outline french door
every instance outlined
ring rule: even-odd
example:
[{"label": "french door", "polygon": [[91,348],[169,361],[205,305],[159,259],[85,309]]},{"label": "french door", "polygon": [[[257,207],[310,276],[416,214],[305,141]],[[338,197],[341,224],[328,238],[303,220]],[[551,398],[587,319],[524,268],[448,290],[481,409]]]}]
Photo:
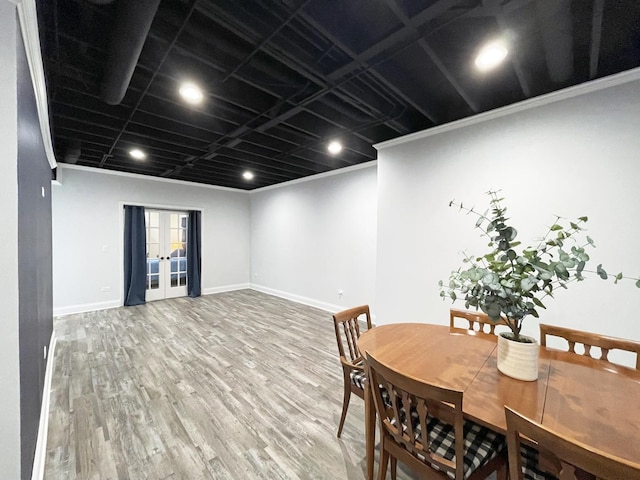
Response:
[{"label": "french door", "polygon": [[188,217],[188,212],[181,212],[145,209],[147,271],[146,276],[146,300],[150,301],[187,295],[187,261],[186,254],[189,242],[187,233]]}]

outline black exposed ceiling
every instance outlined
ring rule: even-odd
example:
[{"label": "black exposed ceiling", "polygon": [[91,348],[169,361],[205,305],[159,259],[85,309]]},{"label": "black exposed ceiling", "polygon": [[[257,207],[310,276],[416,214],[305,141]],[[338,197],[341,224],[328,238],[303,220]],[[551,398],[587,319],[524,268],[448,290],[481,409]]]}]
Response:
[{"label": "black exposed ceiling", "polygon": [[[482,112],[640,65],[640,1],[632,0],[168,0],[38,0],[38,8],[55,154],[59,162],[243,189],[254,189],[376,159],[375,143]],[[492,72],[479,74],[472,65],[480,44],[497,37],[506,37],[511,48],[507,61]],[[187,78],[205,89],[205,101],[197,107],[186,105],[178,95],[179,84]],[[345,149],[333,157],[325,148],[331,139],[341,139]],[[149,155],[143,162],[132,159],[127,152],[137,146]],[[245,181],[241,175],[246,169],[255,172],[253,181]],[[136,33],[142,49],[138,59],[135,53]],[[134,71],[128,83],[127,72]]]}]

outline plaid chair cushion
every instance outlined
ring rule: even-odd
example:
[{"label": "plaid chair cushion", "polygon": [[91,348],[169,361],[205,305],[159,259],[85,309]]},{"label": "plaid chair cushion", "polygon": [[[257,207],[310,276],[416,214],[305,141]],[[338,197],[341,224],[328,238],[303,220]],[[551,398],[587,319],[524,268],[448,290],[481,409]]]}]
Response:
[{"label": "plaid chair cushion", "polygon": [[366,379],[366,375],[364,371],[359,371],[355,370],[357,371],[351,371],[350,374],[351,383],[357,387],[363,390],[364,390],[364,384]]},{"label": "plaid chair cushion", "polygon": [[[350,371],[350,377],[352,384],[361,389],[364,390],[364,383],[366,379],[365,373],[361,371]],[[385,404],[390,406],[391,404],[389,395],[386,389],[383,388],[381,391],[382,399]]]},{"label": "plaid chair cushion", "polygon": [[[504,436],[470,421],[465,421],[463,426],[464,438],[464,479],[468,478],[475,471],[487,463],[503,451],[506,447],[506,441]],[[452,461],[455,459],[455,433],[452,425],[441,421],[435,417],[429,416],[428,425],[431,448],[434,453]],[[411,413],[416,439],[420,433],[421,429],[416,413]],[[452,473],[447,471],[447,475],[452,479],[456,476]]]},{"label": "plaid chair cushion", "polygon": [[538,468],[538,451],[531,447],[521,444],[521,454],[523,478],[526,480],[559,480],[553,475],[543,471]]}]

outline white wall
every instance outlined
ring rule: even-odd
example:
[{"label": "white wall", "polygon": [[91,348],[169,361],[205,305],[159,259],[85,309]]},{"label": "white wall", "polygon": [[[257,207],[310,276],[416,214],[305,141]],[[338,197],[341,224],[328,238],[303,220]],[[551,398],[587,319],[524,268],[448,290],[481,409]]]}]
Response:
[{"label": "white wall", "polygon": [[[450,302],[439,299],[438,279],[447,280],[450,272],[462,265],[462,249],[474,254],[486,254],[488,249],[474,226],[475,220],[447,206],[451,198],[481,208],[487,205],[486,190],[501,189],[511,218],[523,244],[533,243],[553,220],[555,214],[572,218],[583,215],[590,217],[586,228],[598,247],[590,252],[592,269],[600,262],[612,273],[620,271],[631,276],[640,276],[640,129],[640,71],[636,70],[544,99],[521,111],[512,107],[509,114],[501,116],[484,115],[482,122],[462,121],[460,127],[435,129],[432,135],[414,135],[405,142],[393,141],[379,146],[378,175],[378,235],[376,300],[379,323],[406,321],[447,323]],[[615,286],[591,274],[587,280],[558,293],[555,299],[548,299],[547,310],[541,312],[542,322],[640,340],[637,315],[640,292],[631,280]],[[538,322],[530,317],[525,322],[525,333],[538,337]]]},{"label": "white wall", "polygon": [[[105,308],[122,305],[123,274],[122,245],[122,203],[128,203],[202,210],[202,294],[239,288],[248,288],[250,280],[250,198],[247,192],[235,191],[141,177],[117,175],[61,165],[61,185],[53,187],[53,277],[54,315]],[[109,287],[109,292],[102,292],[103,287]]]},{"label": "white wall", "polygon": [[18,189],[17,166],[17,138],[16,35],[18,34],[15,4],[0,0],[0,91],[0,159],[3,173],[0,179],[0,222],[5,246],[3,252],[3,266],[0,275],[0,292],[2,292],[2,311],[0,315],[0,383],[2,390],[0,397],[0,470],[4,478],[20,478],[20,403],[19,346],[18,331],[19,321],[18,262]]},{"label": "white wall", "polygon": [[[336,175],[324,176],[306,181],[251,192],[251,205],[252,255],[251,262],[252,282],[254,288],[332,311],[362,304],[370,304],[374,313],[376,238],[376,167],[374,162],[359,168],[339,171]],[[340,298],[338,290],[345,292]]]}]

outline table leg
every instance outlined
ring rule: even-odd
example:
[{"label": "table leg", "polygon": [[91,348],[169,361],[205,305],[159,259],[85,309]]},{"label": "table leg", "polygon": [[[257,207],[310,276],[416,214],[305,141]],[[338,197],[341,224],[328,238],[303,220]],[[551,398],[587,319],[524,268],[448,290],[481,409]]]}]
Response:
[{"label": "table leg", "polygon": [[364,388],[365,412],[365,426],[366,448],[366,458],[367,480],[373,480],[374,476],[374,460],[375,438],[375,426],[376,414],[373,402],[372,392],[367,379]]}]

